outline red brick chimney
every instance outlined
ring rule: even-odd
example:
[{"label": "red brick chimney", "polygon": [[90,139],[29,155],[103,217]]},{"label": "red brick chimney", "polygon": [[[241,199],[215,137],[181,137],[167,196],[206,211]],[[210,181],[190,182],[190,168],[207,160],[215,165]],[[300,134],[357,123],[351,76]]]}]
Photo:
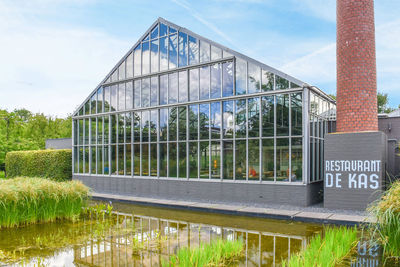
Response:
[{"label": "red brick chimney", "polygon": [[373,0],[337,0],[337,132],[351,132],[378,131],[377,105],[376,66],[375,43],[374,8]]}]

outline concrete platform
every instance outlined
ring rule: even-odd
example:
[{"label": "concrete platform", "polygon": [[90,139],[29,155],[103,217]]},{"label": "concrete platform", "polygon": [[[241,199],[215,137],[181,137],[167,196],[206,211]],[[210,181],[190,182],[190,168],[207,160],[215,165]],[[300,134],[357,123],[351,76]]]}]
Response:
[{"label": "concrete platform", "polygon": [[268,208],[245,206],[240,206],[214,203],[192,202],[176,200],[147,198],[126,196],[100,193],[93,193],[92,196],[94,200],[116,201],[135,204],[154,206],[178,209],[206,212],[219,213],[233,215],[247,216],[274,219],[288,220],[304,222],[329,224],[344,225],[357,225],[365,223],[370,223],[374,222],[373,218],[363,215],[351,215],[339,212],[323,211],[305,211],[300,208],[298,210],[294,209],[287,210],[283,209]]}]

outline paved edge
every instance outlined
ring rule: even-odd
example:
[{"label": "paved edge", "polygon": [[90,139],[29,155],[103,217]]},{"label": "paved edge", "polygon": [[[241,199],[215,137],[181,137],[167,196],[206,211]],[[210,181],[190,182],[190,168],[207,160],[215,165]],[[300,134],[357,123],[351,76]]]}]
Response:
[{"label": "paved edge", "polygon": [[97,200],[122,202],[147,206],[164,207],[174,209],[196,211],[222,214],[254,217],[281,220],[297,221],[301,222],[352,226],[357,225],[366,224],[371,222],[371,218],[366,216],[352,215],[333,213],[313,212],[289,210],[285,210],[266,208],[262,208],[211,203],[191,202],[175,200],[149,198],[133,197],[122,195],[105,194],[97,193],[92,193],[92,199]]}]

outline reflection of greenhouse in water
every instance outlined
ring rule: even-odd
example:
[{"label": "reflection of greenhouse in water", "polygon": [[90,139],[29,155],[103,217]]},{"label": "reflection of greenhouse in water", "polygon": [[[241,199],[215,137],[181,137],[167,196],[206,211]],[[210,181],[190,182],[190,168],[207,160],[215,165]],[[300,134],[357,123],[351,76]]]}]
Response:
[{"label": "reflection of greenhouse in water", "polygon": [[288,258],[291,253],[296,253],[306,246],[306,236],[300,236],[256,231],[180,221],[170,220],[144,216],[135,216],[132,222],[132,215],[125,215],[122,224],[127,228],[134,224],[137,231],[126,233],[118,234],[99,240],[95,240],[89,241],[86,245],[74,248],[74,262],[80,266],[160,266],[163,260],[167,261],[171,255],[175,254],[179,248],[188,247],[192,248],[198,247],[200,243],[209,243],[216,239],[233,240],[240,238],[244,241],[245,250],[243,258],[238,262],[238,266],[273,266]]},{"label": "reflection of greenhouse in water", "polygon": [[181,199],[273,203],[304,205],[312,204],[318,197],[318,192],[322,185],[323,170],[322,166],[324,135],[329,129],[330,111],[335,109],[335,102],[320,90],[277,70],[173,24],[160,17],[118,63],[73,115],[73,176],[99,192]]}]

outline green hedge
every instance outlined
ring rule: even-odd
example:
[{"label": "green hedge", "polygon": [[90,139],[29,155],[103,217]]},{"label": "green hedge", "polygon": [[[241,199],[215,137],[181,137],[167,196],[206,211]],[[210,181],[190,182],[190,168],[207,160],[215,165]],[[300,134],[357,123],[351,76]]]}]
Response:
[{"label": "green hedge", "polygon": [[43,177],[58,181],[71,180],[72,174],[72,149],[63,149],[61,150],[45,150],[21,151],[7,152],[5,161],[7,178],[18,177],[16,176],[37,177]]}]

